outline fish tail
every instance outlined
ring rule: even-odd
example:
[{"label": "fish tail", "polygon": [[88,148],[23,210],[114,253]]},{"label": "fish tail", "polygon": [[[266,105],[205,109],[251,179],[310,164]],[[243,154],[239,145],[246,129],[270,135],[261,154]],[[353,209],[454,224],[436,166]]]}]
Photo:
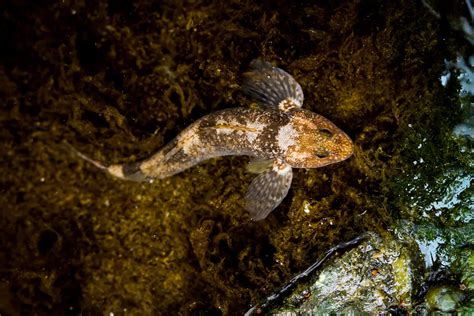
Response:
[{"label": "fish tail", "polygon": [[96,167],[104,171],[113,176],[126,180],[141,182],[151,180],[141,171],[141,162],[137,162],[122,164],[108,164],[100,162],[91,158],[79,151],[67,142],[65,144],[78,156],[82,159],[92,164]]}]

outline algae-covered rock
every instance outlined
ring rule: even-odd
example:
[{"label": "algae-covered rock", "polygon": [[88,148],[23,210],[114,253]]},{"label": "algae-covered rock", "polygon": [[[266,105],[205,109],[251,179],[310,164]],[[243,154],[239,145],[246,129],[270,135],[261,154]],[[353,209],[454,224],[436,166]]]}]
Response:
[{"label": "algae-covered rock", "polygon": [[365,315],[384,314],[416,314],[425,315],[438,312],[468,314],[472,313],[474,305],[472,282],[473,265],[472,260],[472,251],[464,249],[453,264],[452,270],[456,275],[449,274],[453,272],[446,271],[440,276],[431,272],[423,266],[422,253],[416,243],[417,239],[405,234],[402,240],[398,232],[397,237],[386,234],[382,236],[368,233],[366,239],[355,248],[347,251],[338,257],[332,252],[333,257],[321,268],[311,273],[308,278],[307,270],[260,303],[248,311],[246,315],[270,314],[283,316],[296,315],[361,314]]},{"label": "algae-covered rock", "polygon": [[[418,290],[421,281],[417,246],[411,240],[398,240],[388,234],[381,236],[373,234],[368,234],[368,238],[355,248],[338,257],[334,258],[319,271],[315,272],[304,284],[300,284],[296,289],[275,308],[268,313],[276,315],[320,315],[348,313],[357,314],[381,314],[396,310],[407,312],[411,311],[414,305],[413,296]],[[254,311],[262,311],[258,304]]]}]

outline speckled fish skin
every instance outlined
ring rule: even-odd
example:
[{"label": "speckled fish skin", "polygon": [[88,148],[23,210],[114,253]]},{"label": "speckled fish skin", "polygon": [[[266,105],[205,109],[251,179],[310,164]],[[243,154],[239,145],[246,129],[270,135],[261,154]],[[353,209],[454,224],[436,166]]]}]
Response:
[{"label": "speckled fish skin", "polygon": [[244,74],[243,90],[262,105],[257,108],[231,108],[212,113],[201,118],[182,131],[177,137],[148,159],[130,164],[116,165],[105,165],[79,153],[81,157],[113,175],[125,179],[136,181],[145,181],[153,179],[162,179],[179,173],[205,160],[215,157],[233,155],[248,155],[267,162],[266,167],[252,182],[245,197],[246,208],[254,220],[262,220],[274,209],[278,206],[287,194],[292,182],[292,168],[317,168],[345,160],[353,154],[353,145],[351,139],[329,120],[315,113],[301,108],[304,98],[302,88],[291,75],[267,62],[255,60],[251,63],[251,71]]},{"label": "speckled fish skin", "polygon": [[141,163],[140,168],[145,177],[158,178],[165,178],[180,172],[204,160],[220,156],[237,155],[246,155],[266,159],[276,159],[283,154],[276,141],[275,132],[289,123],[290,119],[285,113],[277,110],[272,110],[241,108],[232,108],[206,115],[191,125],[182,132],[169,144],[165,148]]}]

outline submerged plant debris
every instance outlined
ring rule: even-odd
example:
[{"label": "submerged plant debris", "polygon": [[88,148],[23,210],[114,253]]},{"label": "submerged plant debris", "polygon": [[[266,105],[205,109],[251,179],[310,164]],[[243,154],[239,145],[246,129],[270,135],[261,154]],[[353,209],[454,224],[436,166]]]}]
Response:
[{"label": "submerged plant debris", "polygon": [[[246,1],[27,1],[2,3],[0,26],[0,137],[2,144],[0,190],[0,314],[49,315],[107,314],[160,315],[241,314],[306,268],[333,246],[370,231],[379,236],[403,234],[421,245],[437,240],[460,250],[452,258],[418,266],[421,288],[406,295],[427,298],[427,310],[451,310],[468,303],[472,295],[472,205],[472,138],[453,135],[454,128],[468,119],[472,95],[459,96],[458,70],[451,69],[452,76],[443,83],[447,61],[474,54],[462,28],[453,26],[453,16],[463,15],[464,2],[453,1],[448,9],[433,1],[321,1],[296,3],[284,1],[254,3]],[[349,161],[319,169],[295,171],[292,188],[283,203],[263,222],[253,222],[244,210],[243,196],[253,176],[244,172],[248,157],[230,157],[211,160],[174,177],[144,184],[121,181],[104,174],[74,155],[64,141],[95,159],[112,163],[134,161],[151,155],[198,117],[219,109],[253,105],[239,89],[240,78],[252,59],[261,57],[290,72],[304,88],[305,107],[330,119],[355,141],[355,154]],[[452,206],[441,203],[448,192],[459,181],[466,183]],[[451,229],[468,232],[454,236]],[[439,254],[450,257],[449,248]],[[452,13],[442,16],[443,8]]]}]

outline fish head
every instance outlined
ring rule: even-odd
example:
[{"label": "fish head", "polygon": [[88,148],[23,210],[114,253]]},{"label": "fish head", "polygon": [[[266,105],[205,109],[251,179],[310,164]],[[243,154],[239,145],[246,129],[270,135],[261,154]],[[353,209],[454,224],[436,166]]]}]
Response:
[{"label": "fish head", "polygon": [[287,149],[285,153],[285,161],[293,167],[298,168],[316,168],[343,161],[350,157],[353,153],[353,143],[349,136],[328,119],[311,111],[301,109],[293,113],[291,123],[295,131],[294,141]]}]

